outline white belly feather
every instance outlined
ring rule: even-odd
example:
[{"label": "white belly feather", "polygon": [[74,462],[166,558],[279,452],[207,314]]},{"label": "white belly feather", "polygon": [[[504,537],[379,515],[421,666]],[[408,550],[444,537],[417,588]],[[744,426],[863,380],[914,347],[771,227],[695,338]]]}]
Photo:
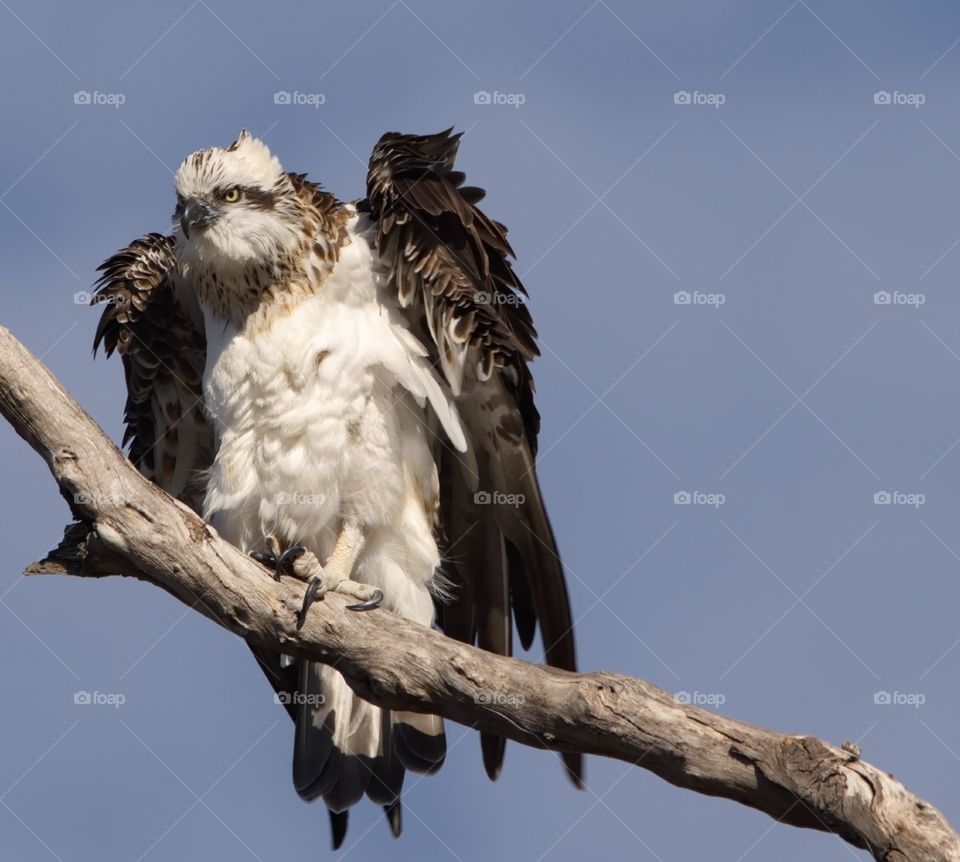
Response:
[{"label": "white belly feather", "polygon": [[429,625],[434,615],[428,587],[441,560],[432,528],[439,493],[437,475],[425,424],[426,402],[436,413],[454,446],[463,452],[466,443],[450,395],[429,366],[422,345],[410,334],[387,285],[381,285],[368,242],[357,233],[356,220],[335,268],[314,297],[295,302],[268,327],[251,336],[207,315],[208,356],[203,391],[217,431],[218,451],[207,488],[204,514],[225,537],[247,551],[266,534],[310,548],[323,560],[333,548],[342,517],[356,517],[368,539],[353,577],[382,588],[388,608]]}]

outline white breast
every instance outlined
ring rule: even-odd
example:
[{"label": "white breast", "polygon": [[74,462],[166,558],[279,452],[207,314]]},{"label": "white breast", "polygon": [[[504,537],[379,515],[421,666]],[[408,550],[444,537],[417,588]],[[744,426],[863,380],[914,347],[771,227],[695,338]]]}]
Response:
[{"label": "white breast", "polygon": [[[411,576],[425,585],[439,561],[432,526],[437,480],[425,423],[427,401],[440,418],[455,446],[464,450],[465,441],[450,395],[429,366],[424,348],[410,333],[392,294],[383,284],[369,245],[354,221],[350,226],[351,241],[342,248],[338,264],[315,295],[273,316],[270,325],[249,333],[205,315],[208,355],[203,391],[217,431],[218,451],[207,488],[205,514],[223,535],[245,549],[268,533],[307,545],[323,559],[331,548],[341,516],[357,516],[370,534],[383,533],[382,542],[370,541],[366,579],[379,583],[389,579],[386,569],[412,569]],[[377,548],[392,545],[394,560],[379,559]]]}]

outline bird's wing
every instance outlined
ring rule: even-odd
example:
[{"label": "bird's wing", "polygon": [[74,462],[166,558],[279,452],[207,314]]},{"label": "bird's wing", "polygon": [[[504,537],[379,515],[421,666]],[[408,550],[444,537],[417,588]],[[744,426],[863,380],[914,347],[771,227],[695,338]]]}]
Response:
[{"label": "bird's wing", "polygon": [[129,457],[146,477],[199,512],[204,498],[200,474],[211,466],[214,449],[213,430],[203,407],[202,382],[206,348],[202,319],[193,293],[176,288],[172,237],[150,234],[131,243],[102,264],[93,303],[104,306],[94,342],[95,353],[102,343],[108,357],[116,351],[122,356],[127,390],[124,445],[129,447]]},{"label": "bird's wing", "polygon": [[[367,180],[367,199],[359,205],[376,223],[376,250],[389,271],[402,306],[452,390],[469,444],[468,458],[446,446],[438,448],[441,483],[441,509],[447,540],[445,571],[452,583],[453,598],[439,609],[446,634],[506,656],[512,651],[511,607],[522,646],[529,649],[539,622],[547,664],[575,670],[573,625],[564,574],[536,478],[535,459],[539,422],[528,364],[538,353],[535,330],[525,302],[526,292],[510,263],[513,254],[504,227],[476,207],[485,192],[463,184],[465,175],[452,169],[460,136],[449,131],[423,136],[386,133],[373,150]],[[485,734],[482,741],[485,768],[495,779],[502,765],[505,740]],[[583,769],[579,755],[564,755],[568,770],[577,784]]]},{"label": "bird's wing", "polygon": [[[135,466],[160,487],[201,514],[206,473],[215,457],[214,433],[203,403],[202,376],[206,359],[206,341],[202,317],[193,292],[177,282],[172,237],[151,233],[113,255],[101,266],[93,303],[104,305],[93,348],[95,352],[102,344],[108,357],[116,351],[121,355],[127,388],[124,443]],[[296,671],[282,665],[279,653],[261,649],[252,650],[274,689],[287,695],[282,700],[293,710],[291,694],[297,691]]]}]

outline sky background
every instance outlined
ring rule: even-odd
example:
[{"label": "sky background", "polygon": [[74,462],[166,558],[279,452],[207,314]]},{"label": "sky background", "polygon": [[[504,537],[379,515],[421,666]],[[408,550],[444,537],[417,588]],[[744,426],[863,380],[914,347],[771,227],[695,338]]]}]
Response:
[{"label": "sky background", "polygon": [[[960,824],[960,518],[960,104],[960,9],[953,3],[680,0],[662,5],[621,0],[296,2],[0,2],[0,115],[4,120],[0,182],[1,320],[36,353],[115,439],[121,435],[121,365],[90,358],[97,313],[83,304],[99,262],[139,234],[166,229],[174,204],[171,172],[194,149],[229,143],[242,126],[264,137],[288,170],[304,171],[343,198],[362,197],[366,157],[382,131],[466,130],[459,161],[471,182],[488,188],[487,212],[509,225],[544,352],[534,367],[543,422],[539,473],[567,568],[583,670],[611,669],[642,677],[741,720],[861,746],[866,759],[892,773]],[[293,728],[242,643],[157,589],[133,580],[21,579],[19,571],[54,545],[69,514],[40,460],[5,426],[0,429],[0,511],[7,567],[0,583],[0,834],[9,858],[25,860],[315,859],[329,853],[326,811],[299,802],[289,778]],[[372,803],[355,807],[342,859],[573,860],[605,855],[663,862],[867,858],[829,835],[783,827],[733,802],[696,796],[622,763],[588,759],[588,790],[573,791],[554,756],[510,744],[501,780],[487,782],[474,733],[450,726],[447,765],[435,778],[408,777],[403,838],[394,842]],[[74,704],[80,690],[123,697],[121,706]]]}]

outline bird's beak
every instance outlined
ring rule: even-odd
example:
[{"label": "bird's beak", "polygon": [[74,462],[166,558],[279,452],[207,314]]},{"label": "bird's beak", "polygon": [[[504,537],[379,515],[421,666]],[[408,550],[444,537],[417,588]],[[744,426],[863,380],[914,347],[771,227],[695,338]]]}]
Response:
[{"label": "bird's beak", "polygon": [[195,198],[189,198],[185,204],[180,219],[180,225],[185,237],[189,239],[191,230],[207,226],[216,219],[219,213],[205,202]]}]

